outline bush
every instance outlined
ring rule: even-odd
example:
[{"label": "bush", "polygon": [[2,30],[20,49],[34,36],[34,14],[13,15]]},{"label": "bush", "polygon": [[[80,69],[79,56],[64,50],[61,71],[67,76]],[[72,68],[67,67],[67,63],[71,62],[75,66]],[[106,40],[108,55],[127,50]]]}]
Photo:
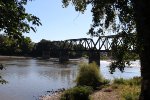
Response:
[{"label": "bush", "polygon": [[101,85],[104,79],[103,78],[99,71],[98,67],[95,62],[88,64],[84,63],[80,64],[80,67],[78,75],[76,80],[77,84],[77,86],[84,86],[84,85],[93,87],[95,90],[96,87]]},{"label": "bush", "polygon": [[90,100],[89,96],[92,92],[93,91],[92,87],[86,86],[78,86],[76,87],[75,87],[65,91],[61,96],[61,100]]}]

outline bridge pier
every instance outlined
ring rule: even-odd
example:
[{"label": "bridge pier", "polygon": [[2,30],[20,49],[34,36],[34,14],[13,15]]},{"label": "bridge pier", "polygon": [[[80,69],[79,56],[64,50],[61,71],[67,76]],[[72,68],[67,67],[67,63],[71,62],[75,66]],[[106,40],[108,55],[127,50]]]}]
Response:
[{"label": "bridge pier", "polygon": [[59,58],[59,62],[62,63],[69,61],[69,54],[68,50],[60,50]]},{"label": "bridge pier", "polygon": [[93,61],[96,62],[97,65],[100,66],[100,51],[96,51],[92,50],[89,52],[89,63],[92,63]]},{"label": "bridge pier", "polygon": [[42,54],[42,58],[45,59],[49,59],[50,57],[50,51],[43,51]]}]

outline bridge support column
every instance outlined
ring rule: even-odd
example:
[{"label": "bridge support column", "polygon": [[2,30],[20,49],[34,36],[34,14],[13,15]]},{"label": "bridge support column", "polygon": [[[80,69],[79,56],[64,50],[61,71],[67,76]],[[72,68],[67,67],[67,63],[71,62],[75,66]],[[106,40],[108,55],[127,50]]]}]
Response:
[{"label": "bridge support column", "polygon": [[96,62],[97,65],[100,66],[100,51],[90,51],[89,54],[89,63],[92,63],[93,61]]},{"label": "bridge support column", "polygon": [[59,56],[59,62],[62,63],[69,61],[69,52],[66,50],[61,50]]},{"label": "bridge support column", "polygon": [[50,51],[43,51],[42,54],[42,58],[45,59],[49,59],[50,57]]}]

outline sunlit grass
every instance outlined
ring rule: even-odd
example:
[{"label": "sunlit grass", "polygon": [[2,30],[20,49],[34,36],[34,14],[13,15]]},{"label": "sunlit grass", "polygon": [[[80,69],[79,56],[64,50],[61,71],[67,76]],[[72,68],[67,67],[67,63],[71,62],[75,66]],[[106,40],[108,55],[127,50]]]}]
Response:
[{"label": "sunlit grass", "polygon": [[115,79],[113,84],[111,86],[114,90],[115,88],[115,92],[116,90],[120,96],[122,100],[138,100],[139,99],[140,91],[141,78],[137,77],[132,78],[134,79],[125,79],[121,78],[119,79]]}]

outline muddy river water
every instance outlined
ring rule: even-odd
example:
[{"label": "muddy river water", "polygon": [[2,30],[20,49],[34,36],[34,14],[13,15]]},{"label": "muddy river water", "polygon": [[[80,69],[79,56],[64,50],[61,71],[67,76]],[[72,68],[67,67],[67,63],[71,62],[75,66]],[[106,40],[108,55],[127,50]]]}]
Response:
[{"label": "muddy river water", "polygon": [[[78,67],[79,69],[78,64],[82,61],[88,62],[87,61],[86,59],[80,59],[72,60],[70,63],[66,64],[60,64],[54,59],[47,60],[27,59],[6,59],[4,60],[0,60],[0,64],[1,62],[6,68],[6,70],[0,70],[0,74],[4,79],[8,81],[8,83],[6,84],[0,84],[0,100],[35,100],[41,95],[46,94],[46,91],[52,90],[56,90],[62,88],[67,88],[71,87],[75,85],[74,81],[77,75]],[[108,66],[110,62],[108,61],[101,61],[100,70],[104,77],[108,79],[119,78],[119,77],[126,78],[131,78],[135,76],[140,76],[140,70],[139,61],[132,62],[132,63],[131,67],[129,67],[125,68],[125,73],[121,73],[118,69],[114,74],[110,74]]]}]

